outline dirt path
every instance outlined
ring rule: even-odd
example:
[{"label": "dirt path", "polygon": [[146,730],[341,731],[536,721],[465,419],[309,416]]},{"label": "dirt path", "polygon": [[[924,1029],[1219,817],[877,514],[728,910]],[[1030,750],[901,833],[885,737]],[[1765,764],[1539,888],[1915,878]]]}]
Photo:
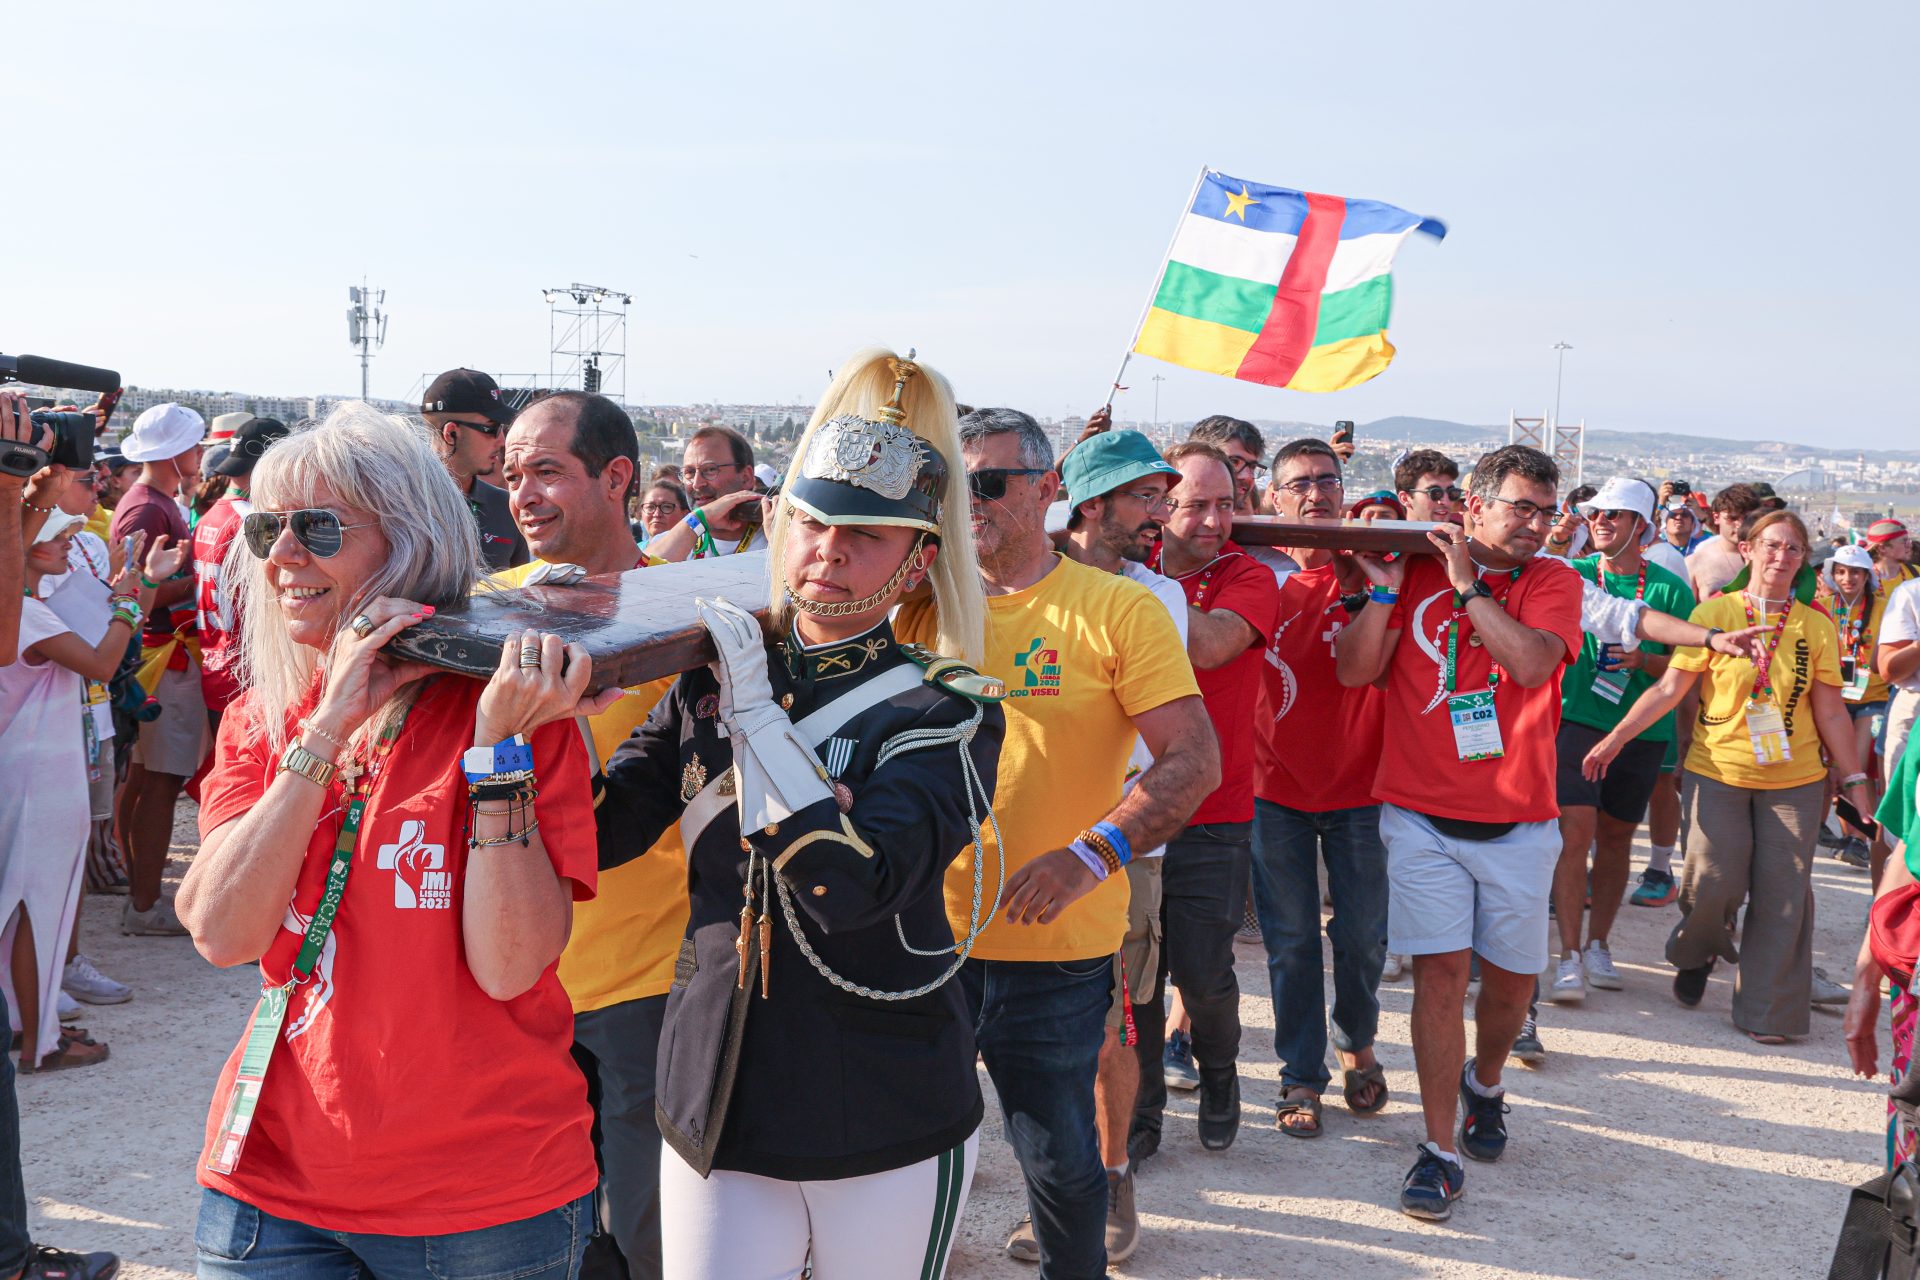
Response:
[{"label": "dirt path", "polygon": [[[1381,1116],[1357,1121],[1333,1098],[1322,1139],[1302,1143],[1271,1128],[1277,1082],[1263,960],[1257,948],[1240,946],[1246,1118],[1234,1148],[1216,1156],[1198,1148],[1192,1097],[1175,1094],[1162,1153],[1143,1167],[1137,1192],[1145,1230],[1140,1251],[1115,1275],[1140,1278],[1318,1276],[1770,1277],[1823,1275],[1849,1186],[1872,1174],[1880,1158],[1884,1090],[1848,1077],[1838,1015],[1815,1011],[1811,1037],[1781,1050],[1754,1047],[1727,1021],[1731,972],[1717,973],[1699,1010],[1678,1007],[1659,948],[1675,911],[1624,908],[1614,948],[1627,990],[1591,993],[1584,1008],[1543,1010],[1546,1067],[1509,1070],[1512,1146],[1501,1165],[1468,1167],[1467,1194],[1449,1225],[1423,1226],[1397,1212],[1394,1198],[1421,1133],[1408,1042],[1409,984],[1386,987],[1379,1049],[1395,1096]],[[85,905],[82,944],[106,972],[136,987],[133,1003],[88,1011],[83,1023],[112,1045],[112,1060],[96,1069],[20,1079],[24,1164],[34,1234],[52,1245],[119,1250],[132,1280],[190,1274],[196,1190],[192,1173],[214,1075],[242,1027],[255,990],[252,970],[214,971],[183,940],[122,938],[117,927],[120,898],[93,898]],[[999,1249],[1024,1204],[1018,1172],[990,1105],[981,1165],[950,1273],[959,1280],[1036,1276]],[[1847,977],[1867,901],[1865,877],[1824,856],[1818,863],[1816,961],[1838,980]]]}]

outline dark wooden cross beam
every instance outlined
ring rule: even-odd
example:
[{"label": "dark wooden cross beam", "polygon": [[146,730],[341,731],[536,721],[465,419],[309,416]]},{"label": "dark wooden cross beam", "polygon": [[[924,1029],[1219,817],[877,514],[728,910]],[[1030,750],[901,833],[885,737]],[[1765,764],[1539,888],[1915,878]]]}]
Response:
[{"label": "dark wooden cross beam", "polygon": [[[712,645],[694,610],[695,597],[723,597],[764,617],[769,593],[767,553],[763,551],[593,576],[573,585],[482,590],[462,608],[445,608],[428,621],[403,631],[388,647],[397,655],[473,676],[486,677],[497,668],[503,645],[510,634],[532,628],[559,635],[565,642],[583,644],[594,663],[593,689],[635,685],[704,665],[715,657]],[[1419,554],[1434,552],[1425,535],[1435,525],[1419,522],[1389,521],[1316,524],[1285,521],[1270,516],[1236,517],[1233,536],[1241,545],[1326,548]]]},{"label": "dark wooden cross beam", "polygon": [[394,654],[469,675],[487,677],[498,667],[503,645],[512,633],[534,628],[582,645],[594,662],[592,688],[628,687],[704,665],[716,656],[711,641],[695,612],[695,597],[724,598],[766,617],[768,556],[761,551],[588,577],[576,584],[477,591],[464,608],[444,608],[428,621],[402,631],[388,646]]}]

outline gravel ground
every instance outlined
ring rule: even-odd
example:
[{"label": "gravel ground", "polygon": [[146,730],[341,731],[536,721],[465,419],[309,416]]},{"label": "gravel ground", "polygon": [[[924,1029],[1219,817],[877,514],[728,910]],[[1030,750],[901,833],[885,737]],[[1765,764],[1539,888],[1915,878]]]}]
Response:
[{"label": "gravel ground", "polygon": [[[1140,1173],[1141,1248],[1115,1275],[1142,1278],[1328,1275],[1479,1277],[1776,1277],[1823,1275],[1850,1185],[1873,1174],[1880,1159],[1884,1090],[1848,1076],[1838,1015],[1817,1011],[1806,1041],[1772,1050],[1753,1045],[1728,1022],[1731,972],[1717,973],[1699,1010],[1677,1006],[1659,949],[1676,911],[1624,908],[1614,943],[1626,990],[1591,993],[1584,1008],[1544,1008],[1541,1029],[1551,1057],[1543,1069],[1509,1068],[1511,1147],[1498,1166],[1469,1165],[1466,1196],[1448,1225],[1419,1224],[1396,1211],[1397,1189],[1421,1134],[1408,1033],[1411,985],[1386,986],[1379,1048],[1394,1097],[1380,1116],[1354,1119],[1332,1095],[1323,1138],[1308,1143],[1281,1135],[1271,1124],[1277,1085],[1263,959],[1257,947],[1239,946],[1246,1114],[1237,1144],[1219,1155],[1199,1149],[1192,1096],[1175,1094],[1163,1149]],[[34,1236],[52,1245],[120,1251],[130,1280],[189,1274],[196,1195],[193,1172],[213,1079],[243,1025],[256,988],[252,969],[214,971],[181,939],[125,938],[116,927],[121,898],[88,899],[81,944],[106,972],[135,986],[131,1004],[88,1010],[84,1023],[113,1050],[101,1067],[19,1080],[23,1158]],[[960,1280],[1036,1276],[1036,1269],[1007,1260],[999,1247],[1025,1205],[1018,1171],[990,1106],[982,1160],[949,1274]],[[1816,869],[1816,962],[1838,979],[1848,975],[1867,901],[1865,876],[1823,856]],[[183,807],[173,872],[192,851],[191,807]]]}]

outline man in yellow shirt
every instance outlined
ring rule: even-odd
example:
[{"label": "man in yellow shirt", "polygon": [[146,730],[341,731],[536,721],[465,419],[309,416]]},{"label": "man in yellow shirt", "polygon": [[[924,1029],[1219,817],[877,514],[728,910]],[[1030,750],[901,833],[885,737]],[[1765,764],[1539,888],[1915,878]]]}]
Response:
[{"label": "man in yellow shirt", "polygon": [[[1110,873],[1180,832],[1192,810],[1219,784],[1219,750],[1183,645],[1166,608],[1140,584],[1058,555],[1044,528],[1044,513],[1060,488],[1051,443],[1032,417],[1012,409],[981,409],[959,424],[972,497],[972,528],[988,605],[984,673],[1006,682],[1006,731],[995,802],[998,836],[986,835],[987,882],[1007,875],[1000,913],[983,931],[960,977],[976,1017],[978,1047],[999,1097],[1008,1135],[1026,1177],[1031,1221],[1016,1227],[1007,1249],[1016,1258],[1040,1261],[1043,1280],[1104,1276],[1108,1188],[1128,1172],[1103,1169],[1096,1132],[1094,1084],[1110,997],[1112,958],[1127,931],[1128,877]],[[974,854],[967,850],[951,865],[946,880],[948,915],[961,932],[972,914]],[[902,641],[933,642],[937,620],[930,603],[903,608],[895,628]],[[1123,799],[1121,790],[1136,735],[1155,759]]]},{"label": "man in yellow shirt", "polygon": [[[657,1280],[662,1269],[658,1196],[660,1139],[653,1111],[657,1047],[673,968],[689,915],[685,860],[676,826],[643,856],[602,874],[596,899],[575,905],[571,937],[557,969],[575,1012],[575,1052],[587,1074],[596,1111],[602,1179],[602,1224],[618,1246],[632,1280]],[[506,436],[503,467],[512,516],[536,560],[495,576],[502,585],[517,585],[542,564],[573,563],[594,574],[623,572],[650,562],[633,538],[624,507],[637,462],[637,439],[625,411],[603,396],[563,391],[522,411]],[[673,682],[652,682],[582,725],[596,769],[647,715]]]}]

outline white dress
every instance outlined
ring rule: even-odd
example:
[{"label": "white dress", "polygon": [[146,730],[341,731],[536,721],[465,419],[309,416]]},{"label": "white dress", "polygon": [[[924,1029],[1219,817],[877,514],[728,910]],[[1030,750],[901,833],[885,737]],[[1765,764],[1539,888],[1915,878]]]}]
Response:
[{"label": "white dress", "polygon": [[23,656],[31,646],[70,630],[46,604],[28,597],[22,601],[19,648],[22,658],[0,671],[0,830],[0,973],[14,1027],[19,1027],[11,951],[22,907],[31,923],[40,973],[20,980],[38,983],[40,1014],[38,1045],[23,1048],[23,1057],[34,1064],[59,1046],[57,1006],[67,942],[73,927],[83,880],[89,821],[88,784],[82,724],[83,676],[49,661],[30,663]]}]

